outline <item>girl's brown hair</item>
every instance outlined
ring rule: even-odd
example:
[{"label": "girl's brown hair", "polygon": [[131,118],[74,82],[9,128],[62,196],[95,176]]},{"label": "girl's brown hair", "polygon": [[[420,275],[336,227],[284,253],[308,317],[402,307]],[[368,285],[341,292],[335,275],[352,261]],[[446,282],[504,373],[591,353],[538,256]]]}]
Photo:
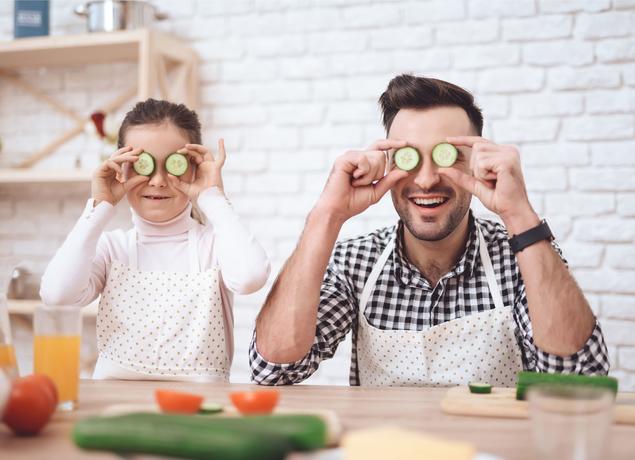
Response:
[{"label": "girl's brown hair", "polygon": [[176,104],[168,101],[149,98],[149,99],[137,103],[126,115],[119,130],[118,137],[118,148],[122,148],[125,144],[125,135],[129,128],[136,126],[148,124],[160,124],[166,122],[170,122],[179,129],[186,133],[191,143],[202,144],[201,126],[198,116],[195,111],[188,109],[184,104]]}]

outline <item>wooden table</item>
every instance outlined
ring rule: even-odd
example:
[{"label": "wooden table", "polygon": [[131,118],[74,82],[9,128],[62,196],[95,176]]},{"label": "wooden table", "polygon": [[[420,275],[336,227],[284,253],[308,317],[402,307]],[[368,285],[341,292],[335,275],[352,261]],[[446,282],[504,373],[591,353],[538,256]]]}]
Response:
[{"label": "wooden table", "polygon": [[[479,451],[494,454],[508,460],[536,458],[532,445],[529,422],[524,420],[467,417],[447,415],[441,412],[439,403],[446,390],[433,388],[370,388],[299,385],[279,388],[281,392],[281,406],[290,408],[329,409],[336,412],[346,430],[390,424],[417,430],[449,439],[467,441],[474,444]],[[77,459],[109,459],[120,458],[112,454],[81,451],[70,441],[69,434],[73,422],[87,416],[98,414],[108,405],[122,403],[152,403],[154,388],[172,388],[204,394],[208,399],[226,404],[228,391],[254,386],[241,384],[216,385],[185,383],[127,381],[82,381],[80,388],[80,401],[78,410],[71,413],[57,413],[52,421],[39,436],[31,438],[21,438],[11,435],[5,427],[0,428],[0,460]],[[635,459],[635,426],[614,425],[612,430],[610,459]]]}]

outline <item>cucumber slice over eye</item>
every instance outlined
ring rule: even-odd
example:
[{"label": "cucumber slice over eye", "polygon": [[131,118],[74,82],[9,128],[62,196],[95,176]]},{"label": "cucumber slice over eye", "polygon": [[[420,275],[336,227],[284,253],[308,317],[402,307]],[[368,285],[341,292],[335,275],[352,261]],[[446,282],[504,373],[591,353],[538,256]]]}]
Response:
[{"label": "cucumber slice over eye", "polygon": [[418,163],[419,165],[420,157],[419,153],[414,147],[404,147],[397,150],[394,154],[393,160],[398,168],[406,171],[410,171],[417,167]]},{"label": "cucumber slice over eye", "polygon": [[432,152],[432,156],[433,160],[438,166],[443,167],[448,167],[452,166],[455,162],[458,156],[458,152],[455,146],[451,144],[447,143],[439,143],[433,148]]},{"label": "cucumber slice over eye", "polygon": [[166,160],[165,165],[167,172],[175,176],[180,176],[184,174],[188,169],[189,162],[187,157],[184,155],[176,152],[169,155]]},{"label": "cucumber slice over eye", "polygon": [[150,153],[146,152],[142,152],[138,157],[138,159],[134,162],[133,167],[137,174],[144,176],[150,176],[154,172],[155,168],[155,162],[154,158]]},{"label": "cucumber slice over eye", "polygon": [[473,382],[468,385],[471,393],[480,394],[487,394],[491,393],[492,387],[490,384],[483,383],[477,382]]}]

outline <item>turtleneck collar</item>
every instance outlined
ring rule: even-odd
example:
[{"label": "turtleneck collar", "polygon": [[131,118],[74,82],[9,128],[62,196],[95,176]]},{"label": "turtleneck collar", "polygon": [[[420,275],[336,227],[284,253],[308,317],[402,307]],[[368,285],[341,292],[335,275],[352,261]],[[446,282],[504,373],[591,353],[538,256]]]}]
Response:
[{"label": "turtleneck collar", "polygon": [[154,222],[141,218],[131,207],[132,219],[133,225],[139,235],[146,236],[170,236],[185,233],[196,225],[196,221],[191,216],[192,203],[188,203],[185,209],[179,214],[171,220],[163,222]]}]

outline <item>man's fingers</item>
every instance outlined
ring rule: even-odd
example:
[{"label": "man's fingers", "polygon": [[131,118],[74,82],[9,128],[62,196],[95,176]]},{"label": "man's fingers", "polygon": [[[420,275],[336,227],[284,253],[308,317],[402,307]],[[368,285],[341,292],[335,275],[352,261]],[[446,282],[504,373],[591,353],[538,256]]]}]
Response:
[{"label": "man's fingers", "polygon": [[476,196],[484,203],[489,202],[493,191],[490,185],[482,181],[455,168],[439,168],[437,173],[444,175],[457,185]]},{"label": "man's fingers", "polygon": [[379,201],[399,180],[403,179],[408,176],[408,172],[401,170],[393,170],[373,185],[375,193],[375,202]]},{"label": "man's fingers", "polygon": [[452,144],[456,146],[463,146],[472,147],[476,143],[480,142],[485,143],[492,143],[491,141],[480,136],[450,136],[446,138],[447,142]]},{"label": "man's fingers", "polygon": [[354,170],[352,175],[354,179],[357,179],[367,174],[370,170],[370,163],[368,158],[364,156],[363,156],[358,160],[356,169]]},{"label": "man's fingers", "polygon": [[402,140],[388,139],[383,139],[375,142],[369,147],[369,150],[377,150],[381,151],[393,149],[396,149],[407,146],[407,142]]}]

